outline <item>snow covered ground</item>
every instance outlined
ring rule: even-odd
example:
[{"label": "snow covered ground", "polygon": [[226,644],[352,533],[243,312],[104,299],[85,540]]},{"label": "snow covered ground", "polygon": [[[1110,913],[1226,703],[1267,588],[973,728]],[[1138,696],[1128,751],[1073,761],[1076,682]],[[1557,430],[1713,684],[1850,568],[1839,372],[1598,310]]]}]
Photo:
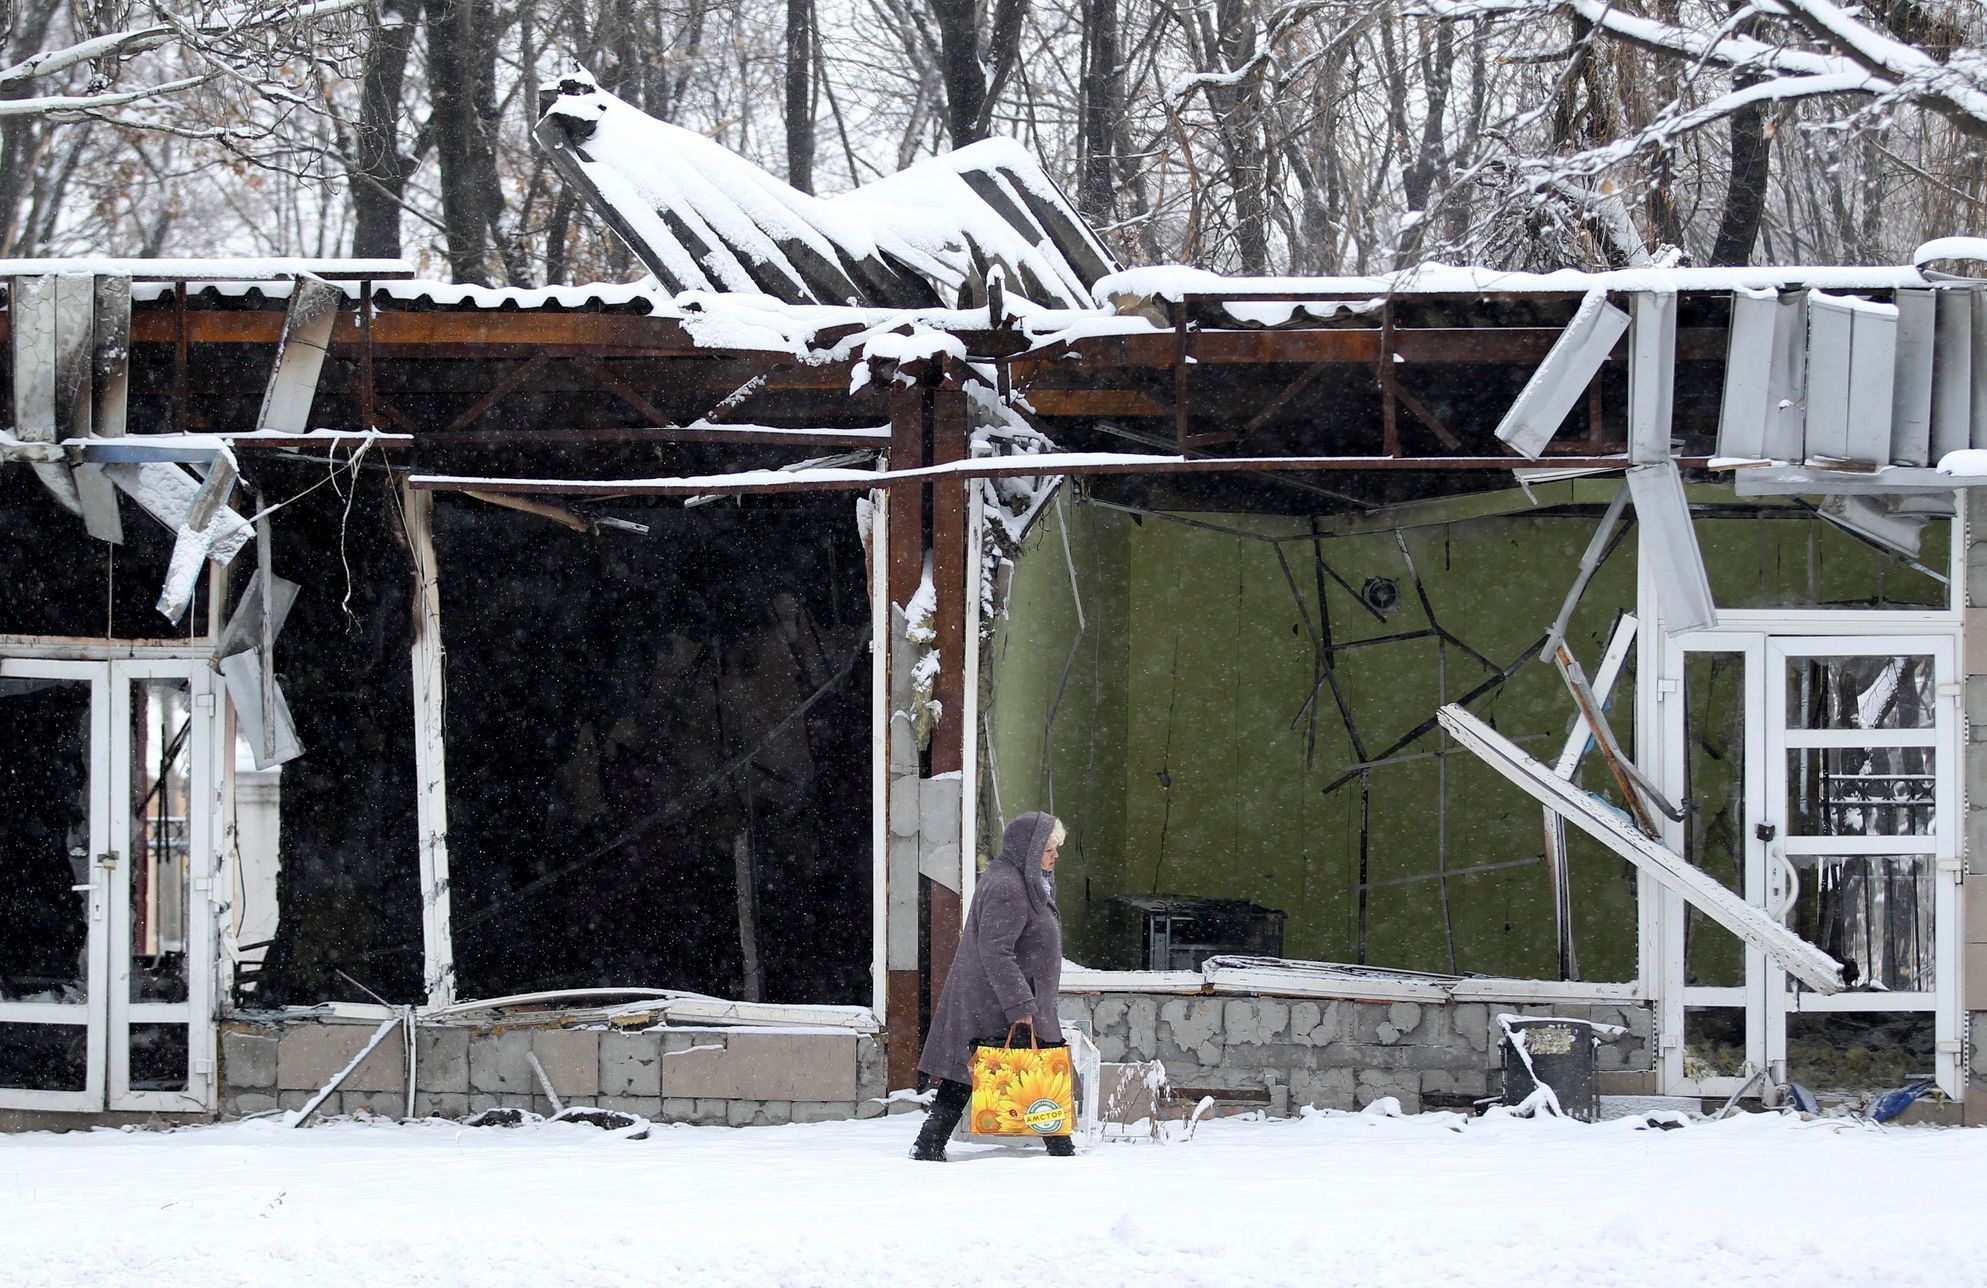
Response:
[{"label": "snow covered ground", "polygon": [[1112,1285],[1955,1285],[1987,1282],[1987,1130],[1863,1126],[1756,1115],[1673,1130],[1427,1114],[1402,1119],[1342,1114],[1291,1121],[1212,1121],[1186,1144],[1110,1144],[1065,1161],[993,1146],[955,1146],[948,1166],[903,1159],[919,1118],[753,1129],[667,1127],[638,1142],[572,1123],[518,1129],[338,1122],[293,1132],[270,1120],[164,1133],[126,1132],[0,1137],[0,1281],[10,1285],[357,1285],[913,1284]]}]

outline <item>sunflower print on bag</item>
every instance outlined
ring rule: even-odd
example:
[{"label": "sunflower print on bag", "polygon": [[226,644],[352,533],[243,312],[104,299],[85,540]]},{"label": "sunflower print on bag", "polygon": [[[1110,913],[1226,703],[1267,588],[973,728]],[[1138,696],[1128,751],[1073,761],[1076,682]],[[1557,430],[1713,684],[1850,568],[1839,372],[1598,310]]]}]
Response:
[{"label": "sunflower print on bag", "polygon": [[971,1065],[973,1084],[970,1118],[972,1132],[984,1135],[1069,1136],[1074,1125],[1073,1080],[1068,1051],[1066,1047],[1020,1048],[977,1046]]}]

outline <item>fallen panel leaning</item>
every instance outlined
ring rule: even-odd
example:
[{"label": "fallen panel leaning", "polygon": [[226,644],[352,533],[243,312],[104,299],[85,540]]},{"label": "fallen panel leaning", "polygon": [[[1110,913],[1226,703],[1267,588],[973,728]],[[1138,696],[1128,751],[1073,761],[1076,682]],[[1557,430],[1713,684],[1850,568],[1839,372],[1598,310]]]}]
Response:
[{"label": "fallen panel leaning", "polygon": [[1768,959],[1817,992],[1831,995],[1843,989],[1841,964],[1658,841],[1641,834],[1625,818],[1599,798],[1564,780],[1475,716],[1455,704],[1447,704],[1437,713],[1442,726],[1494,770],[1654,878],[1721,926],[1765,953]]}]

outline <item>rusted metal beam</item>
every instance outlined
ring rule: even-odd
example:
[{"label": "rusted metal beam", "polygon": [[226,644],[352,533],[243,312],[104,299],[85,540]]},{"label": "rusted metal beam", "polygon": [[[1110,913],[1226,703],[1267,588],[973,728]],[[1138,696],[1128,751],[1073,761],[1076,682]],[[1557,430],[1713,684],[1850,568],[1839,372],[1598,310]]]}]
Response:
[{"label": "rusted metal beam", "polygon": [[758,446],[813,446],[880,449],[889,445],[888,432],[871,429],[794,429],[748,426],[637,426],[527,429],[474,429],[450,432],[445,439],[432,432],[418,435],[424,441],[514,447],[583,442],[628,443],[698,443]]},{"label": "rusted metal beam", "polygon": [[529,379],[546,365],[549,360],[543,353],[533,356],[500,379],[482,396],[446,426],[444,432],[453,433],[462,430],[479,419],[497,404],[524,385]]},{"label": "rusted metal beam", "polygon": [[1391,457],[1402,455],[1398,424],[1398,404],[1393,366],[1396,356],[1393,302],[1390,297],[1383,303],[1380,348],[1375,364],[1382,393],[1382,441],[1384,454]]},{"label": "rusted metal beam", "polygon": [[372,335],[373,303],[372,297],[373,285],[371,280],[361,281],[358,302],[359,349],[358,391],[362,429],[370,430],[376,427],[374,352]]},{"label": "rusted metal beam", "polygon": [[1184,303],[1174,305],[1172,310],[1173,330],[1173,342],[1170,358],[1174,379],[1174,411],[1176,419],[1176,441],[1179,452],[1186,454],[1191,446],[1189,369],[1190,363],[1187,313]]},{"label": "rusted metal beam", "polygon": [[[1326,364],[1315,364],[1307,368],[1292,380],[1243,426],[1241,436],[1246,437],[1256,432],[1323,372],[1329,369]],[[1031,392],[1030,399],[1031,403],[1035,401]]]},{"label": "rusted metal beam", "polygon": [[[939,476],[930,482],[931,558],[935,598],[933,625],[939,665],[932,692],[940,714],[932,729],[928,762],[931,777],[963,771],[965,737],[965,650],[977,642],[966,640],[966,602],[971,590],[966,584],[967,488],[974,485],[952,476]],[[963,913],[961,890],[934,879],[927,886],[926,904],[930,968],[927,998],[930,1009],[936,1008],[960,942]],[[961,461],[968,457],[967,396],[960,388],[942,387],[930,391],[930,461],[938,465]]]},{"label": "rusted metal beam", "polygon": [[603,387],[613,393],[644,417],[652,428],[671,429],[678,427],[674,421],[650,402],[641,392],[597,361],[587,357],[575,357],[572,362]]},{"label": "rusted metal beam", "polygon": [[[188,402],[189,357],[189,317],[186,305],[186,281],[173,282],[172,328],[170,337],[173,347],[172,423],[176,431],[187,432],[191,427]],[[132,339],[135,345],[139,337],[137,318],[133,318]],[[282,317],[275,317],[276,338],[280,340]]]},{"label": "rusted metal beam", "polygon": [[[886,760],[893,792],[901,780],[921,778],[914,721],[898,714],[910,691],[909,679],[899,671],[905,655],[899,640],[905,615],[922,582],[926,554],[925,483],[914,471],[925,463],[928,401],[925,389],[893,382],[886,393],[891,419],[890,463],[894,467],[909,467],[911,477],[888,487],[887,566],[888,615],[891,638],[877,643],[888,650],[889,707]],[[923,940],[921,920],[925,915],[927,882],[914,863],[892,862],[885,904],[892,948],[888,981],[886,1059],[892,1087],[912,1086],[921,1038],[921,1014],[926,976],[911,945]]]},{"label": "rusted metal beam", "polygon": [[1072,388],[1035,385],[1021,388],[1020,392],[1036,415],[1053,418],[1092,418],[1101,417],[1160,418],[1170,414],[1171,408],[1147,394],[1135,390],[1103,388]]}]

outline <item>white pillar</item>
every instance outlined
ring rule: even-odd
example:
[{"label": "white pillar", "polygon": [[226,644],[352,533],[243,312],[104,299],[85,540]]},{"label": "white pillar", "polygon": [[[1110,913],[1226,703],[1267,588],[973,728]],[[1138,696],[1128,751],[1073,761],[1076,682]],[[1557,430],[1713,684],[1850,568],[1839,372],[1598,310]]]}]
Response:
[{"label": "white pillar", "polygon": [[411,651],[415,726],[417,815],[424,954],[423,980],[428,1006],[438,1008],[456,1001],[450,906],[444,754],[444,682],[438,575],[432,537],[432,492],[403,488],[403,510],[408,538],[415,565],[414,637]]}]

